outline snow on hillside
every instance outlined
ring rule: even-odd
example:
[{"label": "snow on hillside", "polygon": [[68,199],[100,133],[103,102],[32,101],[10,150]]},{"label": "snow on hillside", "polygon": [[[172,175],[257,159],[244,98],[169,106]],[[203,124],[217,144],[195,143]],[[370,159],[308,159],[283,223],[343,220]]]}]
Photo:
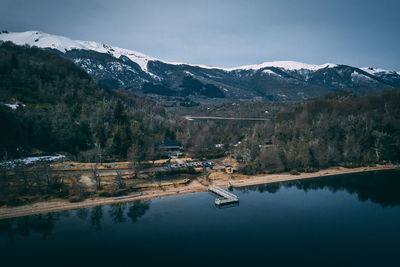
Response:
[{"label": "snow on hillside", "polygon": [[324,68],[330,68],[335,67],[338,65],[331,63],[327,63],[320,65],[315,65],[307,64],[299,62],[291,61],[274,61],[272,62],[265,62],[260,64],[254,65],[249,65],[232,68],[228,69],[231,70],[256,70],[268,67],[273,67],[282,68],[288,70],[301,70],[303,69],[315,71]]},{"label": "snow on hillside", "polygon": [[203,68],[208,69],[216,69],[223,70],[228,72],[242,70],[257,70],[268,67],[273,67],[280,68],[288,70],[306,70],[315,71],[324,68],[332,68],[338,66],[332,63],[327,63],[320,65],[313,65],[299,62],[291,61],[279,61],[265,62],[260,64],[252,65],[247,65],[230,68],[218,67],[209,66],[205,65],[199,65],[177,62],[173,62],[161,61],[168,64],[177,65],[186,65],[190,66]]},{"label": "snow on hillside", "polygon": [[267,67],[274,67],[283,68],[289,70],[302,70],[300,69],[316,70],[327,67],[333,67],[337,65],[329,63],[321,65],[313,65],[290,61],[284,61],[266,62],[256,65],[249,65],[230,68],[213,67],[204,65],[198,65],[176,62],[169,62],[150,57],[141,53],[134,51],[117,47],[90,41],[72,40],[66,37],[44,33],[39,31],[28,31],[26,32],[14,32],[6,34],[0,34],[0,40],[5,41],[11,41],[18,45],[22,45],[27,44],[31,46],[36,46],[42,48],[52,48],[64,52],[74,49],[92,50],[101,53],[107,53],[112,55],[117,58],[123,55],[127,57],[140,66],[142,70],[148,73],[147,65],[148,61],[160,61],[168,64],[179,65],[186,65],[210,69],[219,69],[227,71],[242,70],[255,70]]},{"label": "snow on hillside", "polygon": [[357,82],[361,80],[367,80],[374,81],[373,79],[363,74],[356,71],[353,71],[351,74],[351,80],[353,83]]},{"label": "snow on hillside", "polygon": [[393,73],[393,71],[391,71],[379,68],[374,68],[370,67],[368,68],[359,68],[362,70],[372,75],[374,75],[380,73]]},{"label": "snow on hillside", "polygon": [[0,34],[0,40],[5,41],[11,41],[18,45],[28,44],[30,46],[36,46],[42,48],[52,48],[60,51],[64,53],[69,50],[76,49],[90,50],[102,53],[107,53],[112,55],[117,58],[118,58],[122,55],[126,56],[141,67],[143,71],[148,72],[147,67],[147,62],[150,60],[158,60],[138,52],[95,42],[74,40],[61,36],[48,34],[37,31],[29,31],[25,32],[19,32],[4,34]]},{"label": "snow on hillside", "polygon": [[[170,62],[151,57],[135,51],[121,48],[104,44],[91,41],[86,41],[72,40],[66,37],[44,33],[39,31],[29,31],[25,32],[16,32],[0,34],[0,41],[11,41],[18,45],[22,45],[26,44],[43,48],[52,48],[64,52],[74,49],[79,49],[96,51],[100,53],[106,53],[118,58],[121,56],[126,56],[134,62],[138,64],[143,70],[152,76],[156,76],[148,71],[147,64],[150,61],[159,61],[167,64],[176,65],[185,65],[209,69],[217,69],[229,72],[241,70],[257,70],[269,67],[274,67],[294,71],[314,71],[325,68],[332,68],[338,65],[331,63],[327,63],[320,65],[315,65],[292,61],[280,61],[266,62],[254,65],[248,65],[231,68],[226,68],[175,62]],[[393,73],[384,69],[366,68],[360,68],[363,70],[373,75],[379,73]]]},{"label": "snow on hillside", "polygon": [[104,44],[96,43],[98,42],[88,41],[75,41],[85,47],[86,48],[83,49],[96,51],[100,53],[107,53],[112,55],[116,58],[119,58],[121,56],[125,56],[140,66],[142,70],[148,73],[147,65],[148,61],[153,61],[158,60],[158,59],[150,57],[141,53],[134,51]]},{"label": "snow on hillside", "polygon": [[282,76],[268,69],[265,70],[264,70],[261,72],[269,75]]},{"label": "snow on hillside", "polygon": [[25,104],[19,103],[15,102],[17,103],[11,104],[2,104],[4,105],[14,110],[15,110],[19,107],[25,107]]},{"label": "snow on hillside", "polygon": [[24,165],[28,165],[32,164],[36,162],[43,161],[47,161],[49,162],[54,161],[65,158],[65,156],[63,155],[58,155],[60,154],[53,156],[45,156],[29,157],[23,158],[7,161],[0,162],[0,166],[13,167],[14,167],[21,164]]},{"label": "snow on hillside", "polygon": [[36,46],[42,48],[51,48],[56,49],[62,52],[66,52],[67,50],[76,49],[85,49],[85,47],[75,41],[68,38],[62,36],[52,35],[44,33],[37,31],[28,31],[26,32],[20,32],[4,34],[0,34],[0,40],[5,41],[11,41],[18,45],[23,45],[27,44],[30,46]]}]

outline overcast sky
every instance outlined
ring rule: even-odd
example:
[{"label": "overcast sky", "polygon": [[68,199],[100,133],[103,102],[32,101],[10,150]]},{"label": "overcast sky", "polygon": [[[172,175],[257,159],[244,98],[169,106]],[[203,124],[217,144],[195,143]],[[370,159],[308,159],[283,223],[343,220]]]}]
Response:
[{"label": "overcast sky", "polygon": [[0,29],[11,31],[39,30],[44,32],[66,36],[73,39],[97,41],[137,51],[165,60],[228,67],[279,60],[291,60],[314,64],[329,62],[364,67],[374,66],[400,71],[400,0],[286,0],[266,0],[262,1],[252,0],[196,0],[129,0],[0,0]]}]

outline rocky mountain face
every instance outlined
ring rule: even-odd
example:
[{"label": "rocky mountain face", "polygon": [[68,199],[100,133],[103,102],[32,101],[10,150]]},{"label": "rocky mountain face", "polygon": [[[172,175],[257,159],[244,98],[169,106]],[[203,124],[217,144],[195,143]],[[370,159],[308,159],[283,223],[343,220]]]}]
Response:
[{"label": "rocky mountain face", "polygon": [[11,41],[19,45],[35,46],[56,51],[88,72],[92,77],[100,82],[108,84],[112,88],[124,88],[140,94],[146,94],[167,101],[180,100],[190,102],[215,102],[245,100],[299,100],[320,97],[327,93],[342,90],[364,94],[379,92],[400,87],[400,72],[371,68],[359,68],[345,65],[335,64],[311,65],[297,62],[287,61],[267,62],[257,65],[244,66],[233,68],[222,68],[182,63],[169,62],[147,56],[138,52],[93,42],[72,40],[65,37],[47,34],[35,31],[16,33],[0,33],[0,41]]}]

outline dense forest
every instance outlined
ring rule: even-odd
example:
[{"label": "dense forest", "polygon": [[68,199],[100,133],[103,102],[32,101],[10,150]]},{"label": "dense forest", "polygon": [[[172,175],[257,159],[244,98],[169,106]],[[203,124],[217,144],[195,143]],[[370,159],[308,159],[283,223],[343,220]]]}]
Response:
[{"label": "dense forest", "polygon": [[[106,85],[98,84],[84,71],[76,66],[70,61],[55,53],[36,48],[16,46],[11,43],[3,43],[0,47],[0,115],[1,128],[0,133],[0,159],[21,157],[34,154],[63,152],[69,154],[73,159],[83,161],[114,160],[125,159],[131,150],[139,160],[153,156],[154,146],[157,142],[166,139],[174,139],[174,130],[170,130],[171,124],[164,109],[156,106],[148,100],[137,96],[125,90],[111,90]],[[12,109],[10,105],[16,105]]]},{"label": "dense forest", "polygon": [[177,96],[186,97],[192,95],[199,95],[212,98],[224,98],[225,96],[223,92],[216,86],[212,84],[204,84],[200,81],[190,76],[185,76],[182,81],[182,84],[179,86],[181,90],[177,91],[174,90],[165,85],[153,84],[148,82],[143,84],[142,89],[143,92],[149,94],[155,94],[165,96]]},{"label": "dense forest", "polygon": [[322,99],[316,99],[308,101],[301,105],[281,111],[271,120],[263,124],[259,124],[250,129],[243,142],[234,151],[234,155],[244,166],[242,171],[246,173],[277,172],[292,170],[305,171],[312,171],[316,169],[339,165],[349,167],[353,167],[371,164],[400,161],[400,90],[394,90],[383,94],[362,96],[341,92],[330,95]]}]

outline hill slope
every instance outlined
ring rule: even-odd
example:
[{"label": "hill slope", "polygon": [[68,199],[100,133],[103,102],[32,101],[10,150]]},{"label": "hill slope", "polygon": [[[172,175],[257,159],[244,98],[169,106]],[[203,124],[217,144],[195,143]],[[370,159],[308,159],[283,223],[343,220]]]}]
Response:
[{"label": "hill slope", "polygon": [[33,48],[17,46],[10,43],[0,44],[0,158],[25,156],[34,153],[68,152],[82,160],[92,160],[99,152],[110,157],[126,157],[129,148],[133,145],[139,146],[144,154],[146,150],[144,144],[149,145],[164,138],[166,119],[164,110],[156,107],[151,102],[126,91],[112,90],[105,86],[100,86],[84,71],[68,60],[63,58],[56,53],[37,48]]}]

